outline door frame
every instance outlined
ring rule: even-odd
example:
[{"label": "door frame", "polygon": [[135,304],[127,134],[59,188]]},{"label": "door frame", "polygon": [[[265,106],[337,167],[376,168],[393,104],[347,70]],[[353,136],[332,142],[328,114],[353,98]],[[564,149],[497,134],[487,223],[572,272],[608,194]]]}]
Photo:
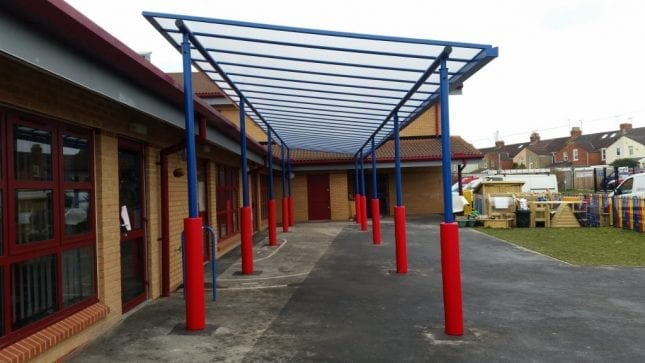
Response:
[{"label": "door frame", "polygon": [[[127,302],[122,302],[122,312],[124,313],[134,308],[146,300],[148,296],[149,278],[147,262],[148,258],[147,252],[146,207],[145,170],[145,144],[119,137],[118,141],[117,156],[117,169],[119,169],[118,153],[122,150],[139,153],[139,171],[141,176],[140,180],[141,200],[141,228],[135,231],[131,230],[126,233],[120,233],[120,238],[119,245],[121,250],[123,242],[131,240],[141,240],[141,245],[142,265],[141,269],[143,273],[143,291],[141,294]],[[119,195],[119,214],[120,212],[120,193]],[[123,295],[123,285],[121,285],[122,293]]]}]

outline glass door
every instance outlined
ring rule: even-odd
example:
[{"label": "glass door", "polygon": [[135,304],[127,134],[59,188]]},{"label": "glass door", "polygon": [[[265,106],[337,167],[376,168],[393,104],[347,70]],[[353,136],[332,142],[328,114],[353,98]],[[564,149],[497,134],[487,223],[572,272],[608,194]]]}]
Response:
[{"label": "glass door", "polygon": [[121,225],[121,292],[123,313],[143,302],[146,298],[146,288],[147,282],[145,240],[143,173],[143,149],[142,145],[120,139],[118,156],[119,168],[119,210]]},{"label": "glass door", "polygon": [[[208,180],[207,176],[208,164],[208,160],[200,160],[197,167],[198,201],[198,216],[202,218],[202,222],[204,226],[210,226],[208,217],[209,213],[208,207],[209,205],[208,196]],[[205,229],[203,232],[203,250],[204,262],[209,261],[211,256],[210,239],[210,234]]]}]

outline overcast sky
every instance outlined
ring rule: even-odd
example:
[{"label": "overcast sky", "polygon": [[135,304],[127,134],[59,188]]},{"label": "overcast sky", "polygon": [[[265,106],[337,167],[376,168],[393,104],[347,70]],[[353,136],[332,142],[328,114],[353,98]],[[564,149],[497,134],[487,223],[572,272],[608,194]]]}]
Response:
[{"label": "overcast sky", "polygon": [[631,122],[634,127],[645,127],[645,63],[642,55],[645,50],[645,3],[639,0],[544,0],[540,1],[414,0],[379,1],[326,0],[322,1],[212,0],[66,0],[74,7],[134,50],[140,52],[152,52],[152,62],[164,71],[181,72],[181,56],[141,15],[142,11],[162,12],[330,30],[489,44],[499,47],[499,56],[464,83],[463,95],[450,97],[451,134],[459,135],[477,147],[493,146],[496,136],[508,144],[528,141],[530,133],[537,130],[543,139],[568,135],[572,126],[581,127],[584,134],[613,130],[622,122]]}]

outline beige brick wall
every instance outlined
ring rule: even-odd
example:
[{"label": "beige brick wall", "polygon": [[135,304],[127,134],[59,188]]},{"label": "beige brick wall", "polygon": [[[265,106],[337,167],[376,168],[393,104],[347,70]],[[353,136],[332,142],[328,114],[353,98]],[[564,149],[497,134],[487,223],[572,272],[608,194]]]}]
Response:
[{"label": "beige brick wall", "polygon": [[340,221],[349,220],[350,216],[353,216],[353,212],[350,209],[350,203],[348,200],[347,173],[346,171],[330,173],[330,193],[331,215],[332,220]]},{"label": "beige brick wall", "polygon": [[[434,167],[430,168],[412,168],[414,169],[402,168],[402,174],[403,204],[406,208],[406,215],[419,215],[439,213],[443,213],[443,205],[441,171],[440,167]],[[392,170],[389,176],[389,182],[390,214],[393,215],[396,204],[396,194],[394,174]]]},{"label": "beige brick wall", "polygon": [[308,206],[307,183],[307,179],[306,174],[296,174],[292,181],[292,192],[294,203],[294,214],[295,222],[299,222],[308,221],[309,218],[308,213]]},{"label": "beige brick wall", "polygon": [[208,185],[207,189],[208,201],[208,212],[209,224],[217,234],[217,210],[216,205],[217,201],[216,196],[217,174],[217,165],[214,161],[209,161],[207,171],[208,169],[207,177]]},{"label": "beige brick wall", "polygon": [[429,109],[413,122],[405,127],[400,133],[400,136],[406,137],[411,136],[424,136],[439,135],[439,129],[438,120],[440,119],[438,115],[439,107],[436,105]]},{"label": "beige brick wall", "polygon": [[121,285],[120,242],[119,197],[118,162],[118,138],[114,135],[103,131],[95,135],[95,159],[96,191],[97,244],[98,294],[99,300],[110,308],[110,316],[121,316]]},{"label": "beige brick wall", "polygon": [[148,293],[150,298],[156,298],[161,296],[162,280],[161,247],[161,182],[159,149],[155,147],[147,147],[145,153],[144,168],[146,197],[147,231],[147,242],[146,240],[148,275]]},{"label": "beige brick wall", "polygon": [[182,272],[181,237],[181,233],[183,229],[184,218],[188,217],[187,177],[186,173],[182,176],[177,177],[172,174],[175,169],[186,170],[186,163],[183,159],[183,154],[180,152],[168,156],[168,174],[169,212],[169,261],[170,291],[174,291],[182,282]]}]

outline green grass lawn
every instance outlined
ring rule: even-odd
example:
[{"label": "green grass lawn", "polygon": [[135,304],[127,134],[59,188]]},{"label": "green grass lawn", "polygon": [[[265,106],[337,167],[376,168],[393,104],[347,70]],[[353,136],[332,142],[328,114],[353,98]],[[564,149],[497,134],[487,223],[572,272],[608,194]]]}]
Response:
[{"label": "green grass lawn", "polygon": [[502,229],[478,228],[478,230],[512,243],[573,264],[598,266],[603,265],[630,266],[645,266],[645,234],[616,228],[522,228]]}]

